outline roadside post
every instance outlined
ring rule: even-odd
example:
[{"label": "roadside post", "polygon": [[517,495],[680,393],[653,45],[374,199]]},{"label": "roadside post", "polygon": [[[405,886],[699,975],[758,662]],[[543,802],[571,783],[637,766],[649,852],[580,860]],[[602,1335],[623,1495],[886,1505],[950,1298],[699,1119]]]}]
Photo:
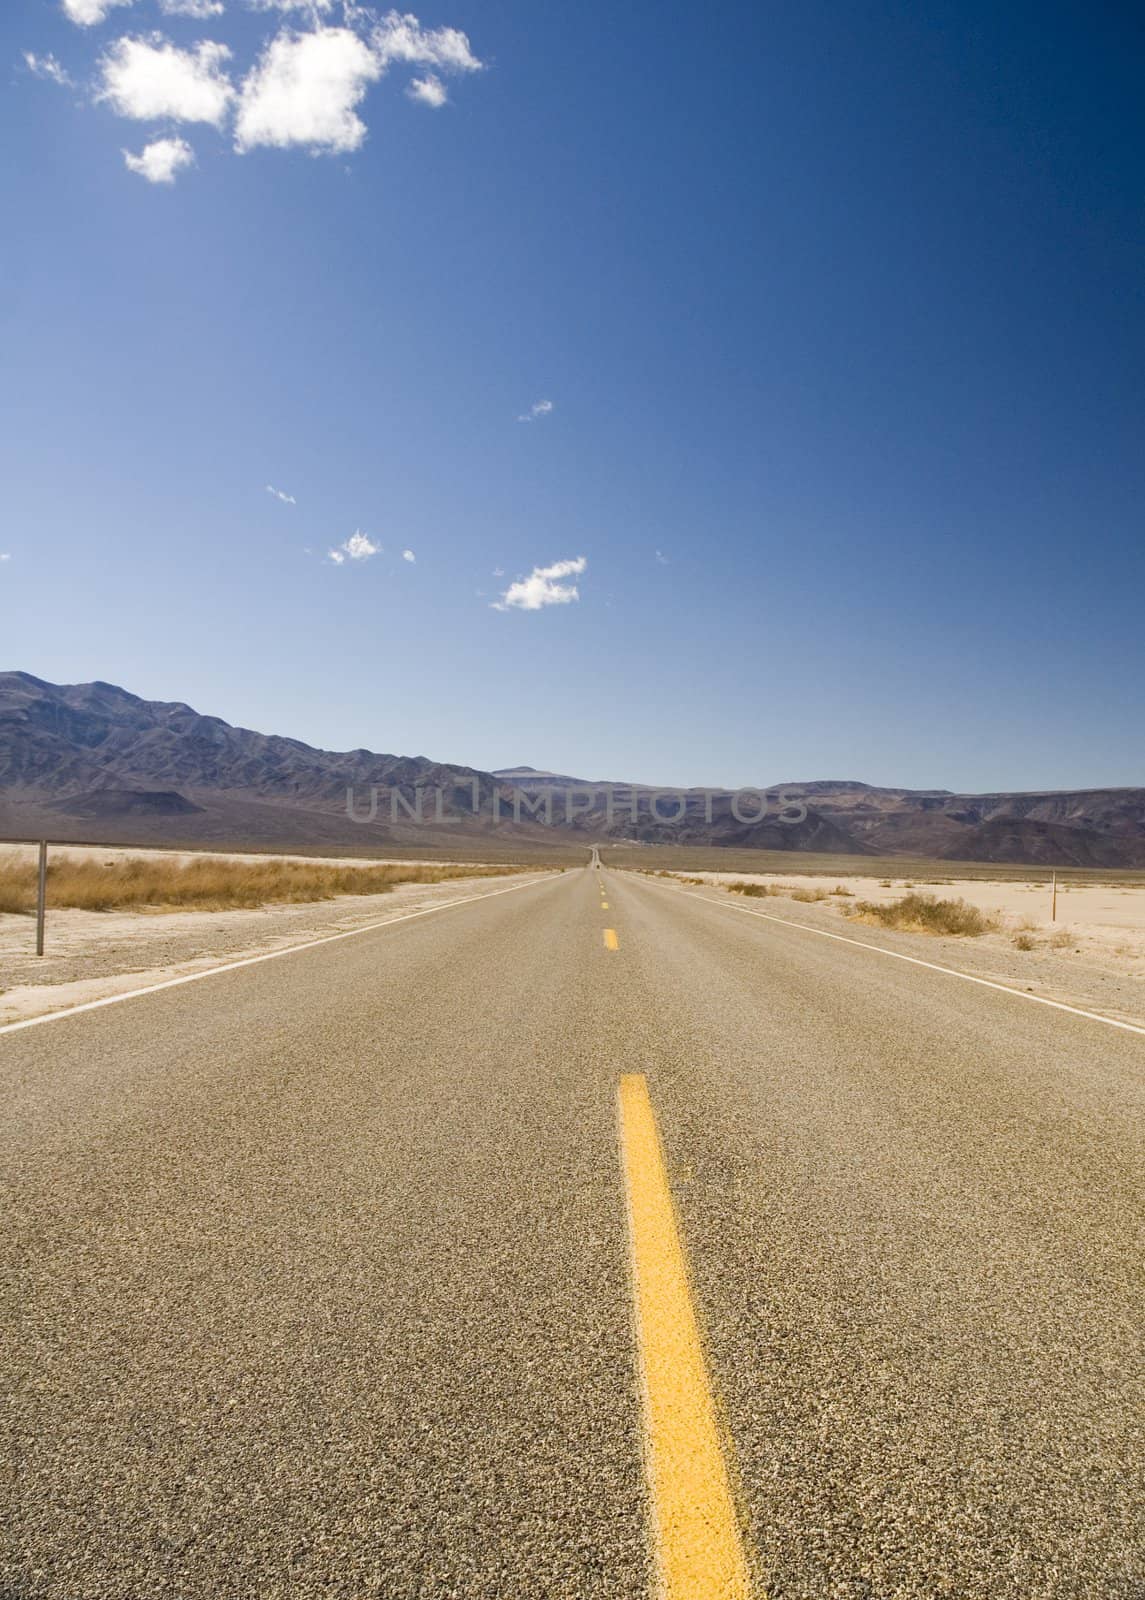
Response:
[{"label": "roadside post", "polygon": [[41,957],[44,953],[48,845],[46,840],[40,840],[39,845],[36,938],[36,954]]},{"label": "roadside post", "polygon": [[1052,885],[1051,918],[1051,922],[1056,922],[1057,885],[1056,870],[1053,872]]}]

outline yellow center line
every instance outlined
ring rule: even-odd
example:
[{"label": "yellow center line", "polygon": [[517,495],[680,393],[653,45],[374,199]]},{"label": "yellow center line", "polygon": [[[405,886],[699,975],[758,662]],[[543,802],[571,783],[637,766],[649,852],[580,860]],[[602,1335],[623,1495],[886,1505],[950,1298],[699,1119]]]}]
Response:
[{"label": "yellow center line", "polygon": [[612,951],[618,950],[619,946],[618,938],[615,930],[608,928],[603,930],[603,939],[605,948]]},{"label": "yellow center line", "polygon": [[627,1197],[637,1333],[643,1394],[647,1468],[652,1492],[658,1600],[750,1600],[751,1585],[709,1380],[655,1118],[643,1074],[622,1075],[619,1088],[620,1136]]},{"label": "yellow center line", "polygon": [[609,905],[607,901],[602,901],[601,910],[609,910]]}]

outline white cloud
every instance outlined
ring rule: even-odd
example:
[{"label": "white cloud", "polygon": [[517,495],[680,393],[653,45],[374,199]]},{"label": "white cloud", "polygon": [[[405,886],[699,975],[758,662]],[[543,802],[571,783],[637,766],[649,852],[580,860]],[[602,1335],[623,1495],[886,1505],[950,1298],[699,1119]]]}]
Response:
[{"label": "white cloud", "polygon": [[529,423],[540,417],[550,415],[554,409],[553,401],[547,399],[543,399],[534,403],[526,413],[520,414],[517,418],[517,422]]},{"label": "white cloud", "polygon": [[512,583],[498,601],[493,603],[493,608],[502,611],[515,608],[533,611],[553,604],[565,604],[579,600],[577,585],[559,581],[583,573],[588,565],[584,556],[557,562],[548,567],[536,567],[528,577]]},{"label": "white cloud", "polygon": [[412,563],[416,562],[416,557],[413,551],[409,549],[404,549],[402,552],[402,559],[407,562]]},{"label": "white cloud", "polygon": [[2,563],[10,561],[11,557],[10,553],[0,553],[0,563]]},{"label": "white cloud", "polygon": [[670,564],[670,558],[665,555],[658,548],[655,552],[655,559],[657,563],[665,565]]},{"label": "white cloud", "polygon": [[125,163],[129,170],[144,177],[150,183],[172,184],[178,172],[194,164],[195,157],[191,146],[181,138],[171,137],[155,141],[145,146],[137,157],[127,150],[123,151]]},{"label": "white cloud", "polygon": [[348,556],[353,562],[367,559],[378,553],[381,547],[372,542],[362,531],[357,531],[340,546],[328,551],[328,559],[340,566]]},{"label": "white cloud", "polygon": [[110,46],[101,61],[102,87],[95,98],[108,102],[119,115],[140,120],[171,119],[222,126],[235,92],[221,65],[231,56],[227,46],[206,40],[185,51],[172,45],[159,34],[148,39],[124,37]]},{"label": "white cloud", "polygon": [[297,503],[295,497],[267,483],[265,491],[285,504],[294,505]]},{"label": "white cloud", "polygon": [[414,78],[407,88],[406,93],[410,99],[436,109],[441,107],[447,102],[448,94],[440,79],[431,73],[422,78]]},{"label": "white cloud", "polygon": [[299,144],[317,151],[345,153],[360,148],[367,130],[353,110],[384,69],[379,59],[355,33],[345,28],[321,28],[307,33],[281,32],[269,45],[243,85],[236,128],[236,148],[243,152],[259,146],[286,147]]},{"label": "white cloud", "polygon": [[36,77],[50,81],[62,87],[73,87],[73,80],[54,55],[39,56],[32,52],[26,50],[23,57],[28,70]]},{"label": "white cloud", "polygon": [[246,0],[252,10],[264,12],[273,11],[281,13],[304,12],[314,15],[329,12],[332,8],[332,0]]},{"label": "white cloud", "polygon": [[384,67],[394,61],[435,66],[447,71],[479,71],[483,64],[473,55],[467,35],[457,29],[446,27],[433,30],[423,29],[416,16],[391,10],[373,31],[370,41]]},{"label": "white cloud", "polygon": [[204,20],[222,15],[226,9],[223,0],[159,0],[159,10],[166,15]]},{"label": "white cloud", "polygon": [[102,23],[113,8],[132,4],[134,0],[62,0],[62,7],[65,14],[70,20],[80,26],[90,26]]}]

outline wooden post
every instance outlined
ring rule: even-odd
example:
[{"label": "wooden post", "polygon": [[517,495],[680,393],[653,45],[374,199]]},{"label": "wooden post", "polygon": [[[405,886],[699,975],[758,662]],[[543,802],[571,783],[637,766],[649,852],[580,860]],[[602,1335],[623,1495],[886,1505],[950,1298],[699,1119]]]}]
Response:
[{"label": "wooden post", "polygon": [[1053,873],[1052,886],[1051,922],[1056,922],[1057,884],[1056,874],[1056,869]]},{"label": "wooden post", "polygon": [[47,840],[41,840],[39,844],[36,941],[36,954],[41,957],[44,953],[46,897],[47,867]]}]

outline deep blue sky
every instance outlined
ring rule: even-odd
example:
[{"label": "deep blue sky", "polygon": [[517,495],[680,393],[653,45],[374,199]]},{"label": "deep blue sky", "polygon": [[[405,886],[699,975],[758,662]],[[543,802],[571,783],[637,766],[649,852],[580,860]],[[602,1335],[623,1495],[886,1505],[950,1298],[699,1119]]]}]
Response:
[{"label": "deep blue sky", "polygon": [[[358,107],[369,138],[348,155],[262,148],[236,155],[231,128],[129,121],[91,100],[101,51],[128,33],[227,42],[236,84],[282,21],[234,1],[208,22],[161,16],[150,0],[81,29],[48,0],[13,0],[2,9],[4,427],[0,431],[0,663],[61,682],[102,678],[270,732],[493,767],[524,762],[600,778],[739,783],[831,776],[962,790],[1145,782],[1143,138],[1143,28],[1128,7],[977,3],[552,5],[440,0],[420,24],[463,29],[485,70],[445,78],[450,102],[436,110],[405,97],[414,68],[394,65]],[[530,611],[490,606],[513,579],[582,555],[579,601]],[[122,155],[162,136],[186,136],[198,161],[166,186],[127,171]],[[382,553],[337,565],[325,555],[360,528]],[[54,53],[75,88],[31,74],[22,52]],[[515,419],[541,398],[555,408],[529,424]]]}]

